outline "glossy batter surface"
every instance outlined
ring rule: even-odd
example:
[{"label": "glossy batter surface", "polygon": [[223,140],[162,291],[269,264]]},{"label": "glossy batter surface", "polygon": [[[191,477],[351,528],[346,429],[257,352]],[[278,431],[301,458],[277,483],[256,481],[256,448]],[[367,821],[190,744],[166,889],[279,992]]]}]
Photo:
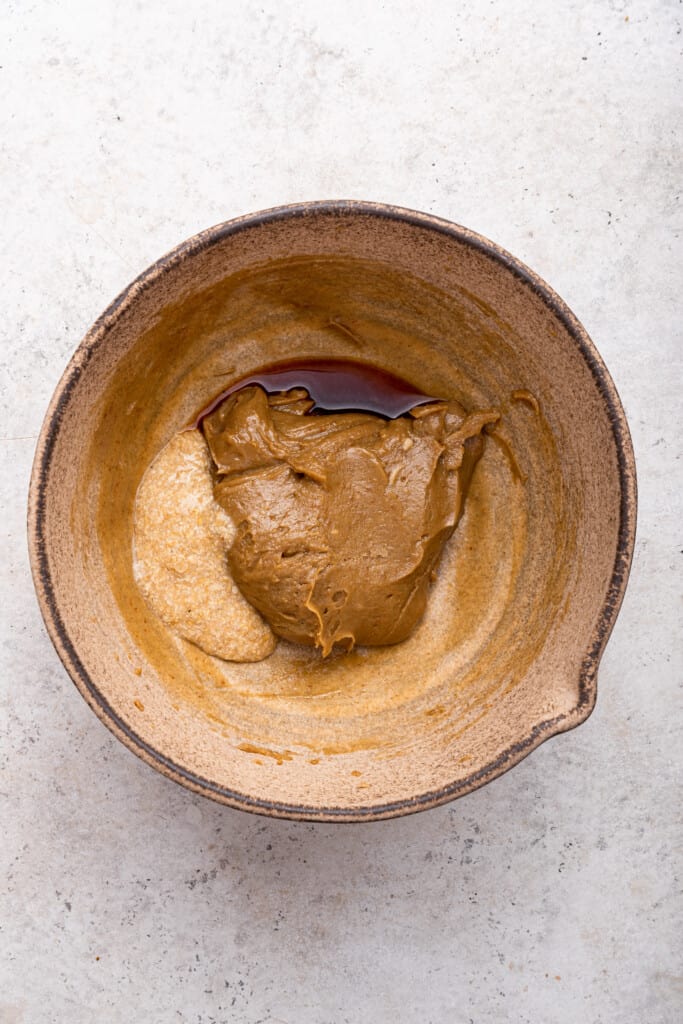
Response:
[{"label": "glossy batter surface", "polygon": [[468,416],[457,402],[435,402],[415,408],[408,414],[391,420],[358,412],[311,415],[312,400],[303,388],[271,395],[256,385],[233,394],[202,423],[214,464],[216,498],[237,529],[228,554],[229,567],[240,590],[282,639],[318,647],[326,657],[335,644],[375,646],[398,643],[409,636],[424,614],[431,582],[445,544],[458,522],[468,481],[482,450],[481,427],[499,418],[495,410]]}]

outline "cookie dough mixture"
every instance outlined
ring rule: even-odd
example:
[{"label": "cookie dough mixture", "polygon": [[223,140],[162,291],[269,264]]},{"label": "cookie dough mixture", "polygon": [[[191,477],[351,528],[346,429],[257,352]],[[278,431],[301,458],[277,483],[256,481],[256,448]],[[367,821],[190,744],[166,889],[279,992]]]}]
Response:
[{"label": "cookie dough mixture", "polygon": [[362,412],[314,413],[312,400],[303,388],[268,395],[260,386],[249,386],[231,395],[196,428],[176,435],[147,472],[138,491],[135,514],[136,580],[152,609],[179,635],[224,660],[257,661],[271,654],[277,638],[316,647],[327,657],[337,643],[345,648],[394,644],[407,638],[422,618],[442,551],[461,515],[469,481],[483,447],[482,428],[500,418],[495,409],[467,414],[457,402],[430,401],[393,420]]}]

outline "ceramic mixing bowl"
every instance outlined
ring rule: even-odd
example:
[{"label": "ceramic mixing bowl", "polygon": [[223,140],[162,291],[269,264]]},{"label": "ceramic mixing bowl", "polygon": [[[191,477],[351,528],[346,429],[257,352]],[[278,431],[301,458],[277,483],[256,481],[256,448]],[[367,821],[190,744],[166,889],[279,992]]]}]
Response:
[{"label": "ceramic mixing bowl", "polygon": [[[337,821],[371,820],[428,808],[473,790],[509,769],[547,738],[584,722],[595,704],[597,667],[624,594],[633,549],[636,500],[633,454],[624,414],[610,375],[582,326],[558,296],[530,270],[499,247],[467,229],[424,214],[367,202],[322,202],[285,207],[240,218],[198,234],[150,267],[117,298],[84,337],[53,396],[38,443],[28,505],[30,549],[38,600],[53,644],[81,694],[116,736],[146,762],[189,789],[238,808],[284,817]],[[271,657],[257,664],[222,664],[173,636],[147,607],[134,582],[132,548],[134,499],[141,477],[161,447],[227,384],[269,363],[322,356],[359,360],[396,373],[430,395],[458,399],[467,409],[498,408],[502,418],[473,477],[464,515],[443,559],[425,619],[406,643],[320,658],[317,652],[282,643]]]}]

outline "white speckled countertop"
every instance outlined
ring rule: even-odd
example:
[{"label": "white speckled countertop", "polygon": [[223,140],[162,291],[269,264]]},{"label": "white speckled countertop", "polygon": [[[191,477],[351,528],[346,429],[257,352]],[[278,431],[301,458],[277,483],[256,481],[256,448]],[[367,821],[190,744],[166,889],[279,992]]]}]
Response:
[{"label": "white speckled countertop", "polygon": [[[680,194],[681,5],[673,0],[439,3],[298,0],[82,3],[5,0],[0,17],[0,182],[2,198],[1,659],[0,1023],[5,1024],[170,1024],[677,1024],[683,1017],[676,877],[676,774],[681,748],[676,687],[682,666],[675,568],[681,559],[680,389],[681,383]],[[491,786],[448,806],[402,820],[344,827],[265,820],[196,798],[139,762],[100,725],[67,677],[46,637],[30,582],[25,539],[26,493],[34,445],[48,399],[73,349],[91,322],[132,277],[185,236],[231,216],[290,201],[332,197],[382,200],[437,213],[480,231],[520,256],[558,290],[590,331],[612,372],[630,420],[639,468],[640,518],[637,552],[626,601],[602,665],[597,710],[581,729],[552,740]]]}]

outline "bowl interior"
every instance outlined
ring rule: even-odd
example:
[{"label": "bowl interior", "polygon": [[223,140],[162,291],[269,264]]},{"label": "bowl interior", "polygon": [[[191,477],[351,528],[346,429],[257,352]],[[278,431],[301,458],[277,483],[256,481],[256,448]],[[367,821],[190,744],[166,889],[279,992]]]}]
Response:
[{"label": "bowl interior", "polygon": [[[619,558],[623,558],[623,455],[615,437],[612,385],[581,329],[542,285],[467,232],[419,219],[350,207],[306,210],[236,222],[199,237],[142,276],[90,332],[54,399],[36,464],[38,590],[55,643],[81,689],[100,715],[137,753],[187,785],[239,806],[304,817],[376,817],[422,806],[472,788],[508,767],[543,738],[583,721],[593,706],[595,665],[610,624],[604,615]],[[429,394],[458,399],[467,409],[497,407],[503,412],[499,437],[488,439],[459,528],[447,548],[424,622],[405,644],[319,659],[319,654],[281,642],[272,658],[254,665],[224,665],[172,637],[144,604],[132,577],[132,506],[142,474],[165,442],[230,381],[276,360],[324,355],[365,360],[403,376]]]}]

